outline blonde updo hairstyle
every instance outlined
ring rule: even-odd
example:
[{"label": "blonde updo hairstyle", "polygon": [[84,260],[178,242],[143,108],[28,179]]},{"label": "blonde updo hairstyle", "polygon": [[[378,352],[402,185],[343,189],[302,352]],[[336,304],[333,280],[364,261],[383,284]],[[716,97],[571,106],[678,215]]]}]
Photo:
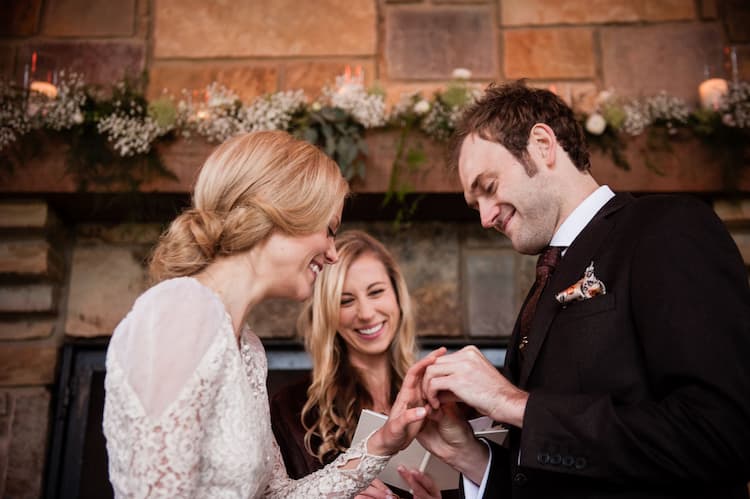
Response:
[{"label": "blonde updo hairstyle", "polygon": [[248,250],[264,240],[275,230],[292,236],[305,235],[323,230],[336,214],[340,204],[348,193],[348,185],[335,162],[313,145],[281,131],[264,131],[244,134],[231,138],[215,149],[201,168],[194,190],[192,206],[177,217],[162,235],[152,255],[150,269],[151,278],[157,282],[168,278],[195,275],[217,258]]},{"label": "blonde updo hairstyle", "polygon": [[[333,455],[346,450],[350,445],[359,415],[363,408],[371,408],[373,403],[372,397],[365,388],[359,373],[348,360],[346,343],[337,331],[344,283],[348,271],[355,260],[364,255],[372,255],[383,264],[395,293],[400,311],[400,320],[388,352],[391,375],[391,402],[395,399],[407,370],[416,360],[415,324],[411,301],[405,280],[396,261],[384,245],[365,232],[350,229],[336,237],[338,260],[336,264],[326,266],[315,281],[313,295],[305,304],[298,319],[297,328],[304,337],[306,348],[312,359],[312,382],[307,392],[308,398],[300,414],[305,431],[305,448],[323,464]],[[321,443],[317,449],[313,448],[313,436],[319,438]]]}]

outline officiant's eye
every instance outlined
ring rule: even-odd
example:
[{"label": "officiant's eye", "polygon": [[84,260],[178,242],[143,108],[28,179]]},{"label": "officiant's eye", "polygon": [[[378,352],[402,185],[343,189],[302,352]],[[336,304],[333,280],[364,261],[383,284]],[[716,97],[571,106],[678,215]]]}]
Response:
[{"label": "officiant's eye", "polygon": [[495,191],[496,186],[496,182],[490,182],[490,183],[486,185],[484,189],[486,193],[491,194],[493,194]]},{"label": "officiant's eye", "polygon": [[354,299],[352,297],[348,296],[342,296],[340,304],[343,307],[350,305],[354,302]]}]

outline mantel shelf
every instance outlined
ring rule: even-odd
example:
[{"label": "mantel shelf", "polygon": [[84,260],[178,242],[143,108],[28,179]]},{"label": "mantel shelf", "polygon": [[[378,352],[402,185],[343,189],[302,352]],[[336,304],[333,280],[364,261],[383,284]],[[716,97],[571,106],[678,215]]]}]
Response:
[{"label": "mantel shelf", "polygon": [[[720,193],[725,191],[721,165],[705,144],[693,139],[678,140],[672,143],[672,150],[668,152],[650,152],[650,163],[657,166],[659,171],[649,168],[645,159],[646,137],[637,137],[629,141],[625,154],[632,168],[629,172],[616,166],[609,157],[597,150],[592,150],[592,173],[599,183],[608,184],[616,191]],[[0,177],[0,193],[71,193],[77,190],[76,182],[65,170],[65,144],[50,142],[45,147],[45,151],[9,173],[2,173]],[[144,192],[173,193],[190,193],[198,169],[215,146],[197,138],[177,140],[157,146],[165,166],[177,176],[177,180],[159,178],[143,183],[140,189]],[[413,147],[421,147],[428,159],[417,171],[404,176],[412,191],[418,193],[457,193],[461,191],[457,175],[446,168],[446,146],[416,133],[409,143]],[[387,191],[398,135],[396,131],[380,131],[366,135],[368,154],[366,165],[366,178],[352,180],[352,190],[362,193],[382,193]],[[750,192],[750,168],[744,168],[736,188],[741,192]],[[111,187],[93,189],[99,191],[115,191],[123,189]]]}]

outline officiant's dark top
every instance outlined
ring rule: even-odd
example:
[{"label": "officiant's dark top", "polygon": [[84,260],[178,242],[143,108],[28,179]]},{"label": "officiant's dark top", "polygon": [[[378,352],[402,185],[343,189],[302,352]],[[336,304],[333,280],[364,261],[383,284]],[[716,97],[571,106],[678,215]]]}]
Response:
[{"label": "officiant's dark top", "polygon": [[[279,447],[290,478],[299,479],[320,469],[337,457],[338,453],[328,455],[324,458],[325,463],[321,463],[316,457],[307,452],[304,443],[305,430],[302,424],[301,417],[302,409],[307,399],[307,389],[312,381],[308,374],[299,380],[282,388],[272,397],[270,405],[272,428]],[[442,491],[442,499],[458,498],[459,494],[457,490]],[[412,498],[411,494],[395,487],[389,486],[400,498]],[[321,443],[320,439],[313,436],[312,440],[313,450],[317,450]],[[309,416],[310,420],[318,416],[314,409]],[[344,447],[350,446],[350,442],[341,441]]]},{"label": "officiant's dark top", "polygon": [[[326,464],[333,461],[338,454],[331,454],[325,457],[325,463],[321,463],[316,457],[307,452],[304,443],[305,429],[302,424],[301,417],[302,409],[307,399],[307,389],[311,382],[310,375],[305,375],[298,381],[284,387],[272,397],[270,406],[272,427],[290,478],[299,479],[322,468]],[[321,444],[321,439],[313,435],[311,443],[315,452]],[[308,416],[310,425],[317,417],[317,407]],[[339,442],[345,447],[349,446],[350,442]]]}]

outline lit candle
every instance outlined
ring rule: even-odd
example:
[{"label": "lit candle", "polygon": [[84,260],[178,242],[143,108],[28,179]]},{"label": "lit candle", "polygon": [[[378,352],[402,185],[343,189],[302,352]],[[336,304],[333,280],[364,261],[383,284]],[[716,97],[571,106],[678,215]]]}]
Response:
[{"label": "lit candle", "polygon": [[702,107],[705,109],[717,110],[720,104],[722,97],[728,93],[728,85],[725,79],[717,78],[711,78],[702,82],[699,86],[699,93]]},{"label": "lit candle", "polygon": [[56,86],[50,83],[43,81],[32,81],[30,85],[30,90],[36,92],[46,95],[48,98],[53,99],[57,97],[58,91]]}]

